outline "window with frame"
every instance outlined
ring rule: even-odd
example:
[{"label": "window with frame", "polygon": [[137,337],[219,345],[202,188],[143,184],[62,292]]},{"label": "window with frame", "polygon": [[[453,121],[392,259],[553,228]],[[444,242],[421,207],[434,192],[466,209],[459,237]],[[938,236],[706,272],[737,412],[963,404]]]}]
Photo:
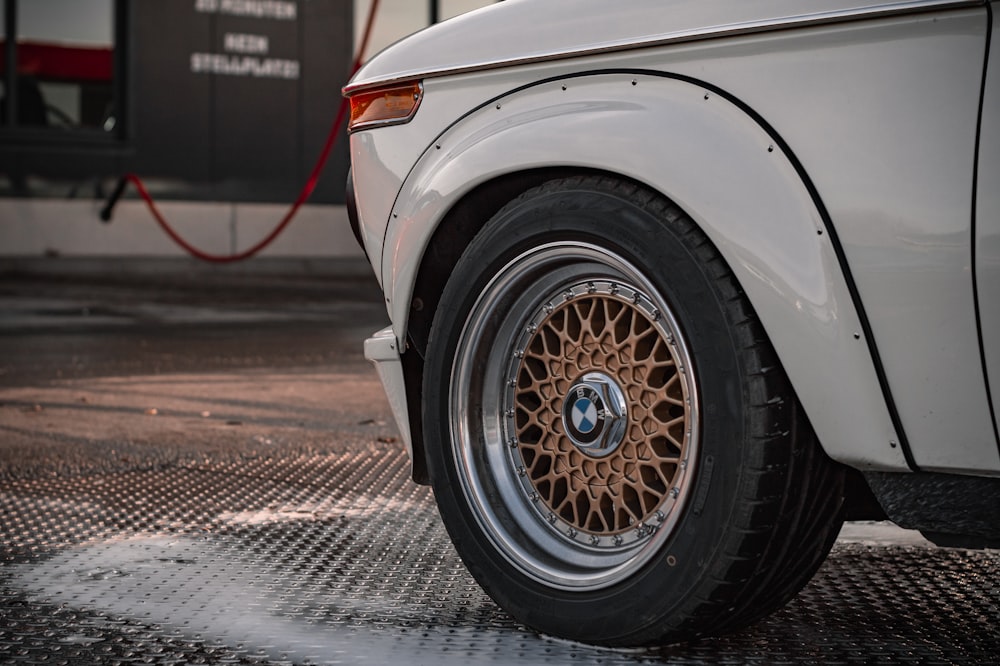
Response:
[{"label": "window with frame", "polygon": [[0,131],[40,133],[47,137],[63,136],[72,137],[119,136],[121,106],[119,99],[117,44],[118,3],[114,0],[4,0],[0,24]]}]

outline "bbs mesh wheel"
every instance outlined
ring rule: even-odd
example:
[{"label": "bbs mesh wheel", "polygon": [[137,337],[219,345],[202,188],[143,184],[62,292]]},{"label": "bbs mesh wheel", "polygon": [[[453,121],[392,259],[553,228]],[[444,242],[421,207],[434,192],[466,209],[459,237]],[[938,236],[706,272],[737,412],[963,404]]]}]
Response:
[{"label": "bbs mesh wheel", "polygon": [[590,177],[552,181],[515,199],[489,221],[463,255],[445,289],[431,330],[424,381],[424,434],[432,483],[442,516],[462,559],[493,598],[520,620],[542,631],[579,640],[620,645],[673,640],[740,627],[786,601],[805,583],[825,556],[839,527],[842,474],[819,450],[760,326],[726,266],[698,229],[670,203],[630,184]]},{"label": "bbs mesh wheel", "polygon": [[[569,280],[533,294],[541,303],[510,344],[498,346],[486,368],[506,366],[499,424],[510,446],[507,464],[496,468],[515,472],[520,482],[513,484],[513,493],[527,498],[557,535],[556,544],[568,540],[588,555],[627,550],[669,524],[686,485],[695,445],[692,423],[696,420],[696,391],[686,372],[691,363],[665,303],[656,303],[624,275],[611,277],[596,272],[562,275]],[[530,271],[536,262],[564,261],[573,255],[612,264],[612,258],[597,248],[575,244],[555,244],[524,256],[524,263],[510,266],[510,272]],[[454,395],[454,407],[461,410],[468,396],[460,384]],[[557,547],[561,558],[572,554]],[[459,376],[471,380],[471,372]]]},{"label": "bbs mesh wheel", "polygon": [[[570,589],[597,589],[629,575],[652,555],[671,528],[687,496],[697,442],[693,428],[697,413],[697,394],[688,374],[690,359],[669,308],[623,259],[592,243],[565,240],[533,247],[508,264],[475,306],[458,346],[452,378],[451,413],[465,415],[464,421],[453,421],[452,441],[458,446],[461,481],[483,528],[518,568],[545,584]],[[517,312],[492,331],[497,311]],[[473,434],[485,432],[498,433],[489,446]],[[502,511],[492,510],[497,499]]]}]

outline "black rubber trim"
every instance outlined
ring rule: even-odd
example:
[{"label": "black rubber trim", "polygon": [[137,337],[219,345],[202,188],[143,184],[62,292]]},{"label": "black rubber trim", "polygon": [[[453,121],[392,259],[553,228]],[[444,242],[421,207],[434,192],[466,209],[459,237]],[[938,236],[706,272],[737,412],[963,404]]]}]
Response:
[{"label": "black rubber trim", "polygon": [[996,548],[1000,543],[1000,478],[924,472],[914,474],[906,473],[865,472],[864,476],[874,494],[890,519],[903,528],[916,529],[936,535],[951,535],[957,541],[959,536],[967,537],[962,547],[984,547],[975,542],[990,542],[987,547]]},{"label": "black rubber trim", "polygon": [[[990,378],[986,356],[986,347],[983,335],[978,284],[976,243],[978,191],[980,155],[985,97],[990,63],[993,20],[992,6],[987,3],[987,28],[984,57],[983,72],[980,94],[976,133],[976,143],[973,168],[971,223],[970,239],[971,253],[971,278],[973,293],[973,301],[985,389],[997,447],[1000,453],[1000,428],[998,428],[997,414],[990,382]],[[1000,377],[996,377],[992,380],[1000,382]],[[992,122],[998,122],[994,118]]]},{"label": "black rubber trim", "polygon": [[353,169],[349,167],[345,187],[345,203],[348,215],[350,227],[356,240],[362,248],[364,247],[359,226],[359,219],[357,209],[357,202],[353,179]]}]

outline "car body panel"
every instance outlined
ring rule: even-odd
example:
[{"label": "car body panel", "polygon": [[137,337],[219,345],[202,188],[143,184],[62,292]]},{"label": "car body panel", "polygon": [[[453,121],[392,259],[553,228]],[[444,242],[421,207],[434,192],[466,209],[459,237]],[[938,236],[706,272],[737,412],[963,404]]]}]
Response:
[{"label": "car body panel", "polygon": [[387,48],[358,72],[346,89],[348,93],[394,81],[440,76],[480,69],[671,44],[771,30],[979,4],[976,0],[907,0],[891,2],[866,0],[758,0],[751,2],[722,2],[707,0],[631,0],[613,5],[613,20],[594,20],[609,12],[607,0],[507,0],[501,5],[487,7],[433,26]]},{"label": "car body panel", "polygon": [[[986,13],[976,9],[931,17],[918,17],[818,30],[804,38],[781,36],[781,55],[742,58],[734,52],[727,72],[712,79],[730,87],[781,132],[811,178],[834,223],[873,332],[913,460],[923,471],[997,472],[1000,465],[980,357],[971,272],[972,202],[977,106],[985,54]],[[766,95],[757,95],[740,80],[759,82],[764,72],[787,85]],[[824,63],[836,63],[837,71],[821,77],[813,74]]]},{"label": "car body panel", "polygon": [[432,80],[427,83],[419,111],[408,124],[382,127],[374,131],[361,131],[350,134],[350,149],[354,186],[363,188],[365,195],[356,198],[364,245],[377,277],[384,288],[383,247],[386,226],[391,218],[393,205],[405,179],[422,154],[431,146],[431,142],[455,122],[458,117],[478,106],[482,101],[507,92],[512,86],[536,76],[537,72],[532,71],[519,75],[492,73],[469,82],[464,76]]},{"label": "car body panel", "polygon": [[[380,273],[396,335],[403,340],[411,293],[423,250],[447,209],[477,184],[511,171],[552,165],[609,170],[648,184],[678,203],[704,227],[736,273],[758,311],[828,453],[839,460],[864,469],[906,470],[899,443],[905,433],[915,467],[984,474],[1000,471],[979,347],[970,265],[975,114],[983,62],[987,11],[976,9],[789,30],[551,61],[425,80],[425,97],[414,124],[352,135],[356,186],[370,189],[366,199],[380,201],[361,213],[364,236],[382,251],[372,262]],[[843,274],[830,239],[822,236],[824,211],[828,211],[850,270]],[[362,85],[388,73],[392,63],[379,58],[351,84]],[[861,314],[851,299],[850,280],[857,284]]]},{"label": "car body panel", "polygon": [[[549,165],[557,156],[562,166],[602,166],[609,171],[645,183],[667,195],[697,221],[727,259],[762,318],[804,404],[815,408],[814,427],[829,441],[837,440],[836,453],[864,468],[906,469],[875,373],[866,343],[853,337],[861,328],[828,235],[810,194],[795,169],[768,134],[737,105],[691,82],[627,72],[557,80],[517,92],[472,114],[437,140],[434,148],[416,166],[400,194],[394,221],[388,228],[385,251],[395,259],[386,262],[391,314],[398,335],[402,337],[417,263],[399,257],[419,258],[438,211],[447,210],[474,186],[498,175]],[[682,135],[658,131],[662,126],[686,128]],[[878,431],[882,447],[872,446],[872,433]],[[845,412],[853,415],[847,424],[840,416]]]}]

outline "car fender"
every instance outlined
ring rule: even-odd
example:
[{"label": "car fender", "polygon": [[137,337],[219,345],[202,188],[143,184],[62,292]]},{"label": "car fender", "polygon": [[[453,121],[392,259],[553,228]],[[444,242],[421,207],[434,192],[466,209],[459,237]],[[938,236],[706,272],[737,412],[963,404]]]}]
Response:
[{"label": "car fender", "polygon": [[413,167],[397,197],[386,232],[383,260],[387,304],[397,340],[404,340],[410,303],[421,259],[433,233],[448,211],[475,187],[507,174],[554,166],[601,171],[636,181],[671,199],[703,229],[729,265],[753,305],[826,452],[835,459],[861,469],[903,471],[908,469],[885,382],[880,379],[877,352],[852,293],[852,283],[832,224],[806,174],[778,133],[744,104],[722,90],[693,79],[654,72],[621,70],[593,72],[544,81],[515,89],[472,110],[438,136]]}]

